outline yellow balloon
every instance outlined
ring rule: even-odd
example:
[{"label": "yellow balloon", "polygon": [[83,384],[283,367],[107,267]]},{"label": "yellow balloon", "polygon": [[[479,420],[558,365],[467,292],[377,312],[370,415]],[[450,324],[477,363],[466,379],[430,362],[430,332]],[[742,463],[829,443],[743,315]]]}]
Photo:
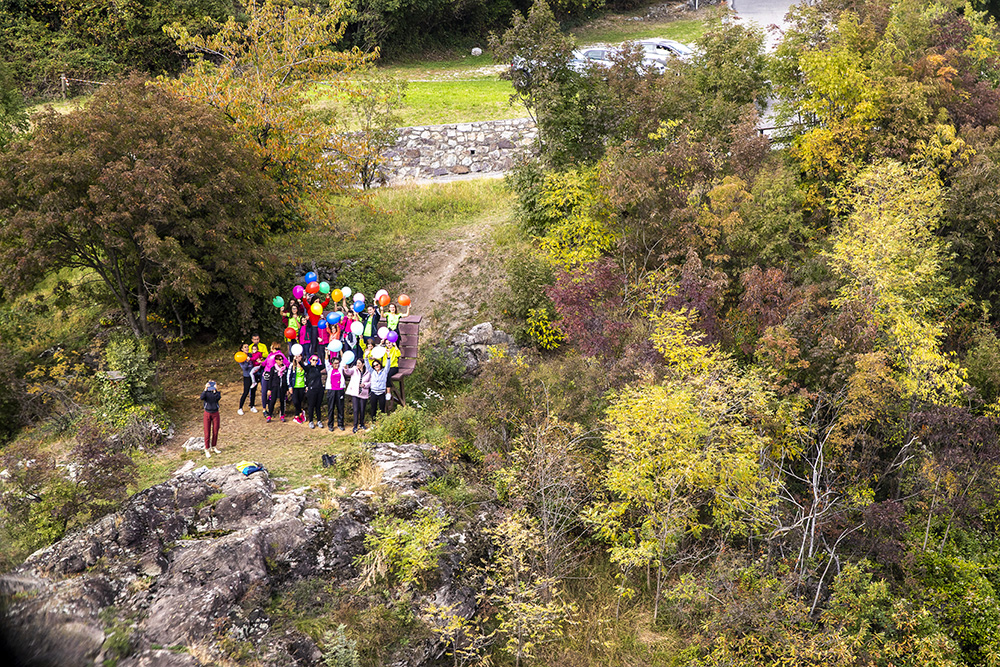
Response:
[{"label": "yellow balloon", "polygon": [[312,313],[316,315],[321,315],[323,311],[322,305],[318,303],[314,303],[313,305],[312,303],[311,309]]},{"label": "yellow balloon", "polygon": [[238,364],[247,361],[248,357],[244,352],[240,351],[234,355],[235,360]]}]

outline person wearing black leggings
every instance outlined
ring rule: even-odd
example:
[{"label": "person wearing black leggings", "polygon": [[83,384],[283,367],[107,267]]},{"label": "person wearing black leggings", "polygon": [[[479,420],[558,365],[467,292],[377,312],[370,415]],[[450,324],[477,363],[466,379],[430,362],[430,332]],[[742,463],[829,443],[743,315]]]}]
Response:
[{"label": "person wearing black leggings", "polygon": [[330,351],[327,355],[326,360],[327,379],[326,384],[326,390],[328,414],[328,431],[334,431],[334,418],[336,413],[337,424],[342,431],[344,430],[345,412],[345,395],[346,381],[340,367],[339,353]]},{"label": "person wearing black leggings", "polygon": [[351,376],[345,394],[352,397],[353,425],[354,424],[353,432],[356,433],[359,427],[364,431],[365,425],[365,410],[369,393],[370,381],[370,374],[366,371],[363,360],[359,359],[355,365],[344,369],[344,374]]},{"label": "person wearing black leggings", "polygon": [[307,418],[312,429],[322,424],[321,407],[324,394],[323,379],[323,366],[318,355],[312,355],[305,366],[306,380]]}]

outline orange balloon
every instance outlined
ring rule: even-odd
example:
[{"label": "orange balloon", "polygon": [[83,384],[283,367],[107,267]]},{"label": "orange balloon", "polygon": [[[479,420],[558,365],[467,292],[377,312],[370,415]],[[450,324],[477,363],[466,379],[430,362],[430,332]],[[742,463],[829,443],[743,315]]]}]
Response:
[{"label": "orange balloon", "polygon": [[404,294],[402,294],[398,297],[398,301],[401,306],[409,306],[411,303],[411,298]]},{"label": "orange balloon", "polygon": [[238,363],[242,363],[248,360],[247,356],[244,352],[240,351],[234,355],[234,360]]},{"label": "orange balloon", "polygon": [[384,307],[388,306],[390,302],[390,298],[388,294],[384,294],[379,297],[379,301],[378,301],[380,306]]},{"label": "orange balloon", "polygon": [[331,292],[331,297],[334,302],[341,301],[344,297],[343,293],[341,289],[337,288]]}]

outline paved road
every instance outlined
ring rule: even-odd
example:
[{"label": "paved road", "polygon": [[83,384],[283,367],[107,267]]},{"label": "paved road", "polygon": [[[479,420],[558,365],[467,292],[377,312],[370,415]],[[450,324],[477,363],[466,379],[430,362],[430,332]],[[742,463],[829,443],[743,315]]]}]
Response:
[{"label": "paved road", "polygon": [[[741,20],[756,23],[766,30],[772,25],[784,28],[784,17],[791,5],[799,3],[792,0],[731,0],[730,5]],[[773,49],[778,40],[778,35],[774,32],[767,32],[767,43],[769,48]]]}]

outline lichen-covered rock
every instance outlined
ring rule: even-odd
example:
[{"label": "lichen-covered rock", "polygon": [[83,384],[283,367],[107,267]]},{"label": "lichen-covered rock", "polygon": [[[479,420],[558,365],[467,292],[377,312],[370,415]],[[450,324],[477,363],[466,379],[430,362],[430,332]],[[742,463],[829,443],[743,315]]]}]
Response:
[{"label": "lichen-covered rock", "polygon": [[515,349],[514,339],[508,334],[493,327],[492,323],[486,322],[475,325],[467,332],[456,335],[452,341],[452,345],[464,360],[467,372],[472,375],[478,374],[481,365],[488,359],[490,346],[504,346]]},{"label": "lichen-covered rock", "polygon": [[[4,635],[26,665],[101,665],[124,635],[129,650],[117,656],[120,667],[186,667],[203,664],[191,651],[220,656],[225,642],[243,642],[258,648],[253,657],[260,665],[320,665],[323,653],[310,636],[276,626],[266,610],[268,601],[304,581],[321,581],[323,586],[343,586],[346,595],[356,593],[358,575],[353,562],[365,549],[365,537],[377,512],[363,499],[343,497],[330,519],[323,517],[302,490],[278,494],[266,471],[244,476],[233,466],[188,471],[131,497],[119,511],[29,557],[22,565],[0,578]],[[396,505],[401,511],[440,502],[418,487],[444,472],[426,445],[378,444],[373,449],[376,464],[383,469],[385,484],[401,496]],[[458,531],[448,536],[435,586],[414,603],[415,612],[432,600],[453,605],[470,615],[475,611],[475,587],[460,578],[480,539]],[[441,655],[444,647],[433,637],[412,642],[393,662],[413,666],[427,664]]]}]

